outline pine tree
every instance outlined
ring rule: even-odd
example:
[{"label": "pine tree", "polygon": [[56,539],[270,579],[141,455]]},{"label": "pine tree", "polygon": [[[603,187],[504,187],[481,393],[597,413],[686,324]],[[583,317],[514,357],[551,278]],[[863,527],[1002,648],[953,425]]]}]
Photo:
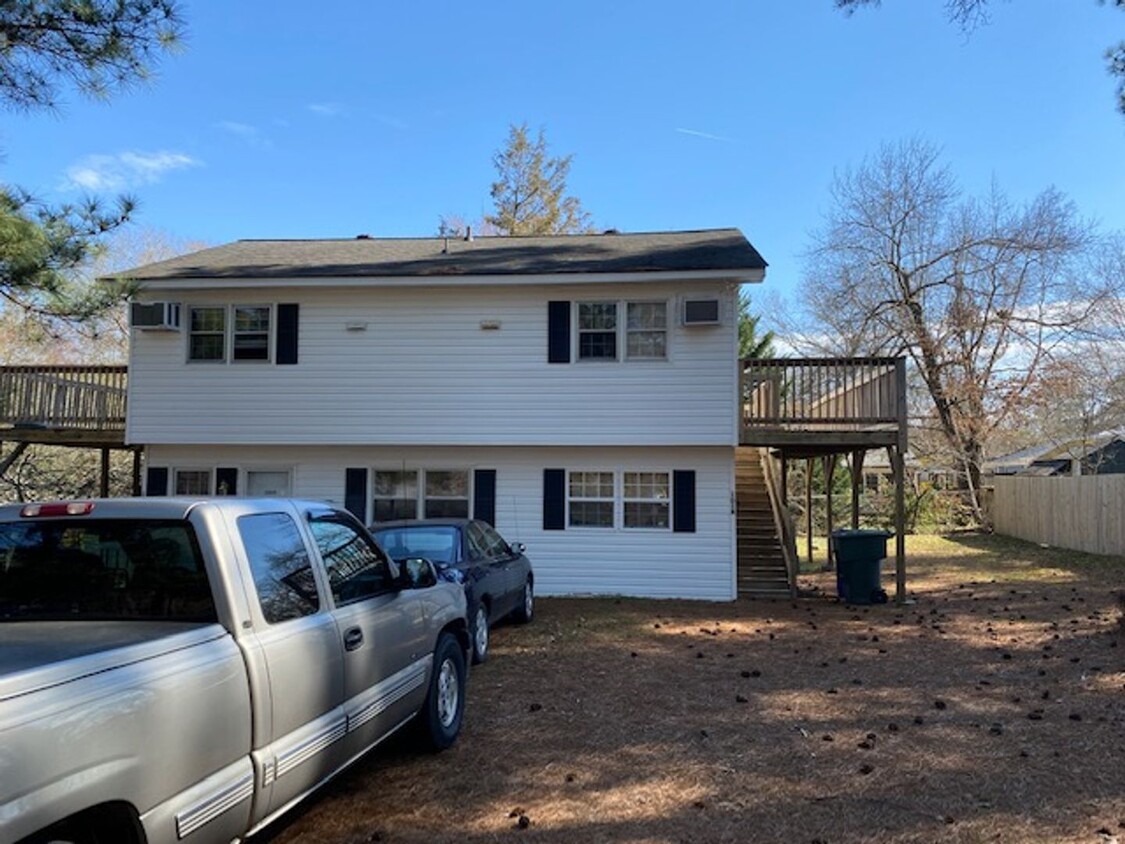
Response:
[{"label": "pine tree", "polygon": [[590,216],[582,207],[578,198],[566,194],[566,182],[573,156],[550,157],[542,128],[534,140],[530,139],[527,124],[511,125],[506,146],[493,157],[499,179],[492,184],[491,195],[495,204],[495,214],[487,216],[484,221],[502,235],[538,235],[583,233],[591,230]]}]

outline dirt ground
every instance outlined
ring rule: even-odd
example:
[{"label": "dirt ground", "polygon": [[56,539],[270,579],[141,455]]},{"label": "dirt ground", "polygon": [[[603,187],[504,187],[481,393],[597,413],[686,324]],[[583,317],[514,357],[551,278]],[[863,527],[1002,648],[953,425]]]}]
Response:
[{"label": "dirt ground", "polygon": [[803,576],[798,600],[742,600],[731,604],[603,599],[543,599],[530,627],[503,626],[494,630],[492,660],[471,672],[465,730],[451,751],[425,756],[398,739],[377,750],[265,835],[272,844],[299,842],[805,842],[1125,842],[1125,638],[1118,595],[1125,589],[1125,559],[1098,558],[991,537],[967,535],[953,538],[911,537],[908,546],[910,604],[854,607],[836,603],[833,573]]}]

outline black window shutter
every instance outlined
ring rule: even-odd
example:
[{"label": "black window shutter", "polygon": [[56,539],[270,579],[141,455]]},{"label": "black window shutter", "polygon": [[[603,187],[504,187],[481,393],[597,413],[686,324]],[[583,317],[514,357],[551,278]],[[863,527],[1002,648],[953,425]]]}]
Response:
[{"label": "black window shutter", "polygon": [[347,468],[345,484],[345,508],[359,519],[362,523],[366,523],[367,497],[367,484],[368,472],[366,468]]},{"label": "black window shutter", "polygon": [[673,532],[696,532],[696,527],[696,471],[673,471]]},{"label": "black window shutter", "polygon": [[290,304],[278,304],[277,309],[276,353],[275,357],[277,365],[295,365],[298,361],[298,304],[292,303]]},{"label": "black window shutter", "polygon": [[228,468],[220,467],[216,469],[216,487],[215,492],[219,495],[229,495],[233,496],[238,494],[237,487],[237,482],[238,472],[237,468],[228,467]]},{"label": "black window shutter", "polygon": [[164,496],[168,495],[168,480],[169,470],[165,467],[148,467],[146,473],[145,496]]},{"label": "black window shutter", "polygon": [[564,469],[544,469],[543,517],[543,530],[563,530],[565,526],[565,513],[566,509],[565,486],[566,475]]},{"label": "black window shutter", "polygon": [[474,471],[474,493],[473,514],[474,518],[486,522],[491,525],[495,526],[496,476],[496,470],[490,469],[479,469]]},{"label": "black window shutter", "polygon": [[570,333],[570,325],[571,305],[570,301],[548,301],[548,363],[569,363],[571,346]]}]

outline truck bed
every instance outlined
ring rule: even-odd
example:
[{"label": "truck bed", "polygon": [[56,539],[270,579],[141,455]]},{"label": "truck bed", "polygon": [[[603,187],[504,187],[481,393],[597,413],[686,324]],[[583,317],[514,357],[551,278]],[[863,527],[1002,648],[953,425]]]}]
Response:
[{"label": "truck bed", "polygon": [[0,623],[0,700],[117,667],[228,635],[219,624],[163,621],[22,621]]}]

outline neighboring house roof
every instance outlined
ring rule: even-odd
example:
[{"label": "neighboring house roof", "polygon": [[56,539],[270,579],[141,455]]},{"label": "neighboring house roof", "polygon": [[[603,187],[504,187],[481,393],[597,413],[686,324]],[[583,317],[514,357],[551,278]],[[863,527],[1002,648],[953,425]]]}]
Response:
[{"label": "neighboring house roof", "polygon": [[415,277],[574,274],[605,274],[718,271],[747,280],[759,280],[767,263],[737,228],[709,230],[628,234],[566,235],[533,237],[413,238],[371,238],[296,240],[243,240],[125,271],[117,276],[139,281],[186,279],[277,279],[351,277]]},{"label": "neighboring house roof", "polygon": [[1041,471],[1027,472],[1028,467],[1057,466],[1069,465],[1073,459],[1086,458],[1107,448],[1113,443],[1125,440],[1125,431],[1113,430],[1094,433],[1082,438],[1076,438],[1062,442],[1041,443],[1021,450],[986,460],[983,465],[984,470],[999,474],[1045,474]]}]

